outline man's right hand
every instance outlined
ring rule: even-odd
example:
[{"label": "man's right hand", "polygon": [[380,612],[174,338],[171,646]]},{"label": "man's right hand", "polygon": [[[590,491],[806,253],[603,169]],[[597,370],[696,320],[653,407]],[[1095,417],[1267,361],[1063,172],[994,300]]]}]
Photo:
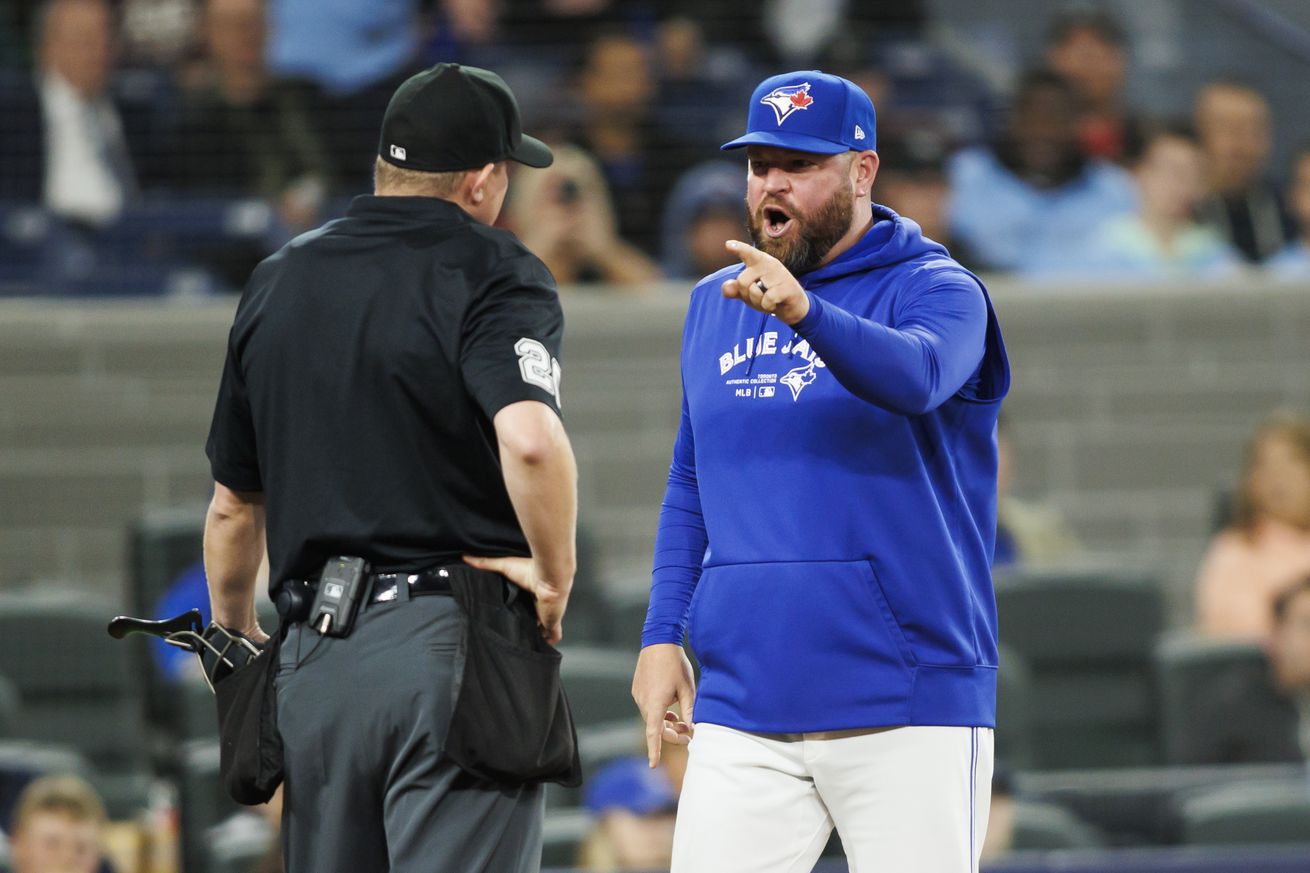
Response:
[{"label": "man's right hand", "polygon": [[524,557],[486,557],[464,556],[464,561],[475,568],[499,573],[515,585],[534,595],[539,626],[546,641],[554,646],[562,639],[562,621],[566,608],[571,585],[562,586],[543,577],[535,561]]},{"label": "man's right hand", "polygon": [[[692,667],[681,646],[674,644],[654,644],[641,649],[633,681],[632,694],[645,723],[649,765],[653,768],[659,764],[662,742],[666,741],[681,745],[689,744],[694,731],[693,714],[696,690]],[[681,718],[669,709],[676,702]]]}]

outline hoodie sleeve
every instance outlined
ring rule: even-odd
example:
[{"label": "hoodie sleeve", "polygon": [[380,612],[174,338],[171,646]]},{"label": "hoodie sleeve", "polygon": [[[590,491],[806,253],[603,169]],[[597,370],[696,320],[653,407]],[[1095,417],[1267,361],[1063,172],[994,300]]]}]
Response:
[{"label": "hoodie sleeve", "polygon": [[708,541],[700,502],[694,458],[694,442],[684,390],[679,430],[675,442],[665,495],[661,508],[654,551],[654,562],[649,605],[642,635],[642,647],[663,643],[681,644],[685,633],[692,594],[700,576]]},{"label": "hoodie sleeve", "polygon": [[927,286],[896,308],[894,328],[856,315],[808,293],[811,311],[793,327],[811,346],[840,383],[859,398],[900,415],[913,416],[932,411],[963,388],[983,359],[988,316],[987,307],[981,287],[965,273],[936,274]]}]

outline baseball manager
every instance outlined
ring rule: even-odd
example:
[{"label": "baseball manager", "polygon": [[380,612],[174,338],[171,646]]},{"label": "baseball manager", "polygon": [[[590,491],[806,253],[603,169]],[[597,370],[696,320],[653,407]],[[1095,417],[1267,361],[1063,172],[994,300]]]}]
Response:
[{"label": "baseball manager", "polygon": [[[983,285],[906,218],[872,202],[877,171],[874,106],[852,82],[816,70],[767,78],[751,96],[747,132],[722,148],[746,150],[747,216],[754,244],[727,243],[742,263],[704,278],[692,292],[681,353],[682,413],[659,524],[650,601],[633,693],[646,721],[652,766],[662,741],[691,742],[673,849],[673,873],[800,873],[811,869],[835,825],[853,870],[958,873],[975,870],[988,815],[997,664],[995,607],[989,569],[995,531],[997,418],[1010,373],[997,321]],[[680,644],[687,628],[703,670],[698,697]]]}]

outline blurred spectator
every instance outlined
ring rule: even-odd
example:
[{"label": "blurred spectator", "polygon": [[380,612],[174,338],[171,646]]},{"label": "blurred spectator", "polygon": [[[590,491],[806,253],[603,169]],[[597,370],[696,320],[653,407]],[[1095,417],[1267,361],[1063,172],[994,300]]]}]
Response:
[{"label": "blurred spectator", "polygon": [[724,245],[729,239],[741,239],[745,229],[745,207],[746,171],[744,166],[724,160],[713,160],[695,166],[680,177],[670,194],[661,221],[664,271],[672,278],[698,279],[739,261]]},{"label": "blurred spectator", "polygon": [[709,150],[734,137],[744,121],[740,112],[740,95],[750,74],[744,55],[729,48],[707,46],[702,23],[690,17],[678,16],[661,21],[656,32],[656,49],[659,97],[655,104],[653,117],[665,137],[693,148]]},{"label": "blurred spectator", "polygon": [[[552,49],[587,41],[598,31],[627,24],[633,11],[629,9],[633,4],[617,0],[501,0],[500,28],[505,42],[518,46],[540,46]],[[486,0],[443,0],[446,5],[486,4]]]},{"label": "blurred spectator", "polygon": [[1197,579],[1197,628],[1203,633],[1262,642],[1269,638],[1273,601],[1292,581],[1310,574],[1310,418],[1278,415],[1261,426],[1249,442],[1231,524],[1214,538],[1203,560]]},{"label": "blurred spectator", "polygon": [[873,3],[866,0],[765,0],[757,4],[736,4],[738,22],[743,23],[753,15],[759,18],[759,29],[765,39],[757,46],[761,62],[772,68],[804,69],[815,66],[832,52],[836,44],[848,41],[872,53],[875,43],[899,39],[917,39],[927,19],[926,3],[921,0],[899,0],[895,3]]},{"label": "blurred spectator", "polygon": [[184,60],[186,54],[191,47],[198,16],[197,5],[190,0],[122,0],[120,7],[122,20],[121,31],[124,53],[128,60],[160,66],[174,65]]},{"label": "blurred spectator", "polygon": [[1007,131],[994,148],[973,147],[954,154],[947,167],[951,190],[950,223],[954,238],[968,246],[981,269],[1022,272],[1046,271],[1073,256],[1089,233],[1105,218],[1129,211],[1137,204],[1131,177],[1119,167],[1083,155],[1079,145],[1075,97],[1068,83],[1054,72],[1036,71],[1024,74],[1016,92]]},{"label": "blurred spectator", "polygon": [[1288,197],[1288,203],[1300,230],[1299,237],[1267,262],[1267,267],[1274,276],[1289,279],[1310,279],[1310,144],[1300,149],[1293,161]]},{"label": "blurred spectator", "polygon": [[275,205],[285,224],[295,232],[317,224],[331,174],[325,147],[314,125],[304,91],[270,80],[264,62],[266,27],[264,0],[207,0],[204,7],[203,34],[209,68],[204,80],[195,84],[183,109],[178,153],[180,182],[191,189],[265,197]]},{"label": "blurred spectator", "polygon": [[[208,590],[203,561],[197,560],[172,581],[156,603],[153,617],[156,621],[170,619],[191,609],[200,609],[203,623],[208,624],[210,617]],[[180,684],[189,678],[200,679],[200,669],[198,659],[188,650],[167,644],[161,639],[151,639],[150,644],[156,666],[167,683]]]},{"label": "blurred spectator", "polygon": [[1184,764],[1220,764],[1298,762],[1310,758],[1310,576],[1305,576],[1281,591],[1271,604],[1272,631],[1265,647],[1268,660],[1268,671],[1255,677],[1245,671],[1216,676],[1213,687],[1198,702],[1206,708],[1197,714],[1187,735],[1187,747],[1179,751]]},{"label": "blurred spectator", "polygon": [[638,284],[660,278],[659,268],[645,254],[619,236],[610,194],[597,163],[576,146],[555,146],[555,160],[550,168],[516,176],[506,221],[527,247],[543,261],[561,286],[580,284]]},{"label": "blurred spectator", "polygon": [[0,161],[0,196],[43,202],[53,213],[82,223],[100,225],[114,220],[137,191],[138,181],[130,153],[124,114],[111,91],[114,69],[114,20],[107,0],[51,0],[39,10],[36,21],[36,72],[32,79],[22,77],[1,90]]},{"label": "blurred spectator", "polygon": [[667,139],[653,121],[654,99],[657,87],[647,46],[622,31],[604,31],[586,47],[578,75],[577,88],[581,118],[573,139],[598,159],[614,197],[621,236],[651,255],[658,251],[658,223],[663,199],[695,150]]},{"label": "blurred spectator", "polygon": [[596,822],[580,848],[578,867],[590,873],[616,873],[620,871],[648,871],[668,869],[671,860],[674,819],[678,796],[670,779],[662,769],[651,769],[644,758],[634,756],[613,761],[602,768],[588,781],[583,804]]},{"label": "blurred spectator", "polygon": [[737,0],[668,0],[667,5],[670,16],[694,20],[699,25],[706,41],[716,47],[727,46],[743,49],[751,53],[752,59],[758,60],[762,47],[767,45],[767,38],[763,32],[758,4],[746,5]]},{"label": "blurred spectator", "polygon": [[254,856],[254,861],[241,869],[242,873],[283,873],[284,867],[280,835],[284,801],[284,786],[279,786],[267,803],[252,807],[246,807],[209,829],[207,836],[208,844],[217,847],[241,846],[256,850],[265,847],[261,854],[256,851],[242,852],[245,857]]},{"label": "blurred spectator", "polygon": [[997,528],[993,564],[994,568],[1038,564],[1051,564],[1074,556],[1081,550],[1081,546],[1062,515],[1053,508],[1017,497],[1012,493],[1015,465],[1015,453],[1007,418],[1003,415],[998,424],[998,476]]},{"label": "blurred spectator", "polygon": [[932,129],[918,129],[897,137],[879,137],[878,150],[880,162],[874,191],[877,201],[918,224],[926,237],[945,246],[953,257],[968,268],[975,262],[966,245],[952,237],[948,220],[949,192],[946,173],[947,153],[945,138]]},{"label": "blurred spectator", "polygon": [[1136,153],[1142,135],[1141,122],[1126,108],[1124,92],[1129,60],[1126,35],[1120,23],[1110,14],[1093,6],[1082,4],[1069,8],[1056,16],[1048,32],[1046,58],[1050,68],[1066,78],[1076,91],[1080,100],[1079,142],[1086,155],[1120,162]]},{"label": "blurred spectator", "polygon": [[1251,262],[1261,262],[1285,248],[1295,237],[1292,223],[1276,187],[1264,178],[1273,144],[1269,105],[1261,93],[1239,82],[1219,81],[1205,86],[1197,96],[1194,109],[1195,123],[1207,163],[1206,169],[1208,195],[1201,205],[1200,218],[1211,225]]},{"label": "blurred spectator", "polygon": [[19,798],[10,835],[10,864],[12,873],[95,873],[101,866],[103,831],[106,821],[103,804],[92,788],[75,776],[50,776],[36,780],[27,787]]},{"label": "blurred spectator", "polygon": [[420,0],[269,0],[269,33],[268,62],[272,75],[307,84],[315,97],[315,111],[320,129],[332,132],[327,144],[343,190],[362,193],[368,189],[377,149],[377,128],[391,95],[414,66],[420,39]]},{"label": "blurred spectator", "polygon": [[1082,256],[1067,263],[1069,270],[1078,268],[1081,274],[1131,279],[1159,279],[1183,277],[1226,278],[1239,271],[1243,262],[1237,252],[1212,228],[1195,222],[1195,209],[1204,192],[1203,158],[1196,140],[1188,130],[1181,128],[1163,128],[1150,135],[1144,148],[1133,163],[1132,172],[1139,191],[1139,211],[1108,218],[1088,240]]}]

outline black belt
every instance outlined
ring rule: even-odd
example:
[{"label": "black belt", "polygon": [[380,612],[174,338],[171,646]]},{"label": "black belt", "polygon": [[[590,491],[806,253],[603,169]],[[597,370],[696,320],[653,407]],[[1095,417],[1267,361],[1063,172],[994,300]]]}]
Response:
[{"label": "black belt", "polygon": [[451,595],[453,591],[451,583],[450,573],[447,569],[436,568],[414,573],[397,572],[372,574],[371,587],[368,603],[381,603],[399,600],[401,584],[407,585],[410,597],[430,595]]}]

